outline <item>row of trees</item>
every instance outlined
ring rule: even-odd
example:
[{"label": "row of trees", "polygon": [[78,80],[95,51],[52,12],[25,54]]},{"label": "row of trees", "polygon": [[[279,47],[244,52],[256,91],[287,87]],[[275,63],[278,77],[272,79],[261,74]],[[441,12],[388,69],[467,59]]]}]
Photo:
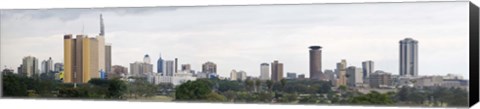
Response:
[{"label": "row of trees", "polygon": [[433,87],[417,88],[404,87],[399,89],[398,92],[380,93],[375,91],[365,94],[363,94],[353,89],[350,89],[345,86],[340,86],[334,91],[330,82],[305,80],[282,80],[277,82],[256,80],[236,81],[213,79],[199,79],[195,81],[189,81],[177,87],[172,84],[166,84],[164,83],[155,85],[149,82],[144,78],[131,78],[131,82],[115,79],[108,80],[98,79],[91,79],[88,83],[80,84],[66,84],[56,80],[47,78],[42,78],[41,76],[27,77],[14,74],[10,72],[2,72],[3,76],[3,96],[12,97],[41,97],[46,98],[50,97],[94,99],[110,99],[145,98],[160,95],[166,95],[171,97],[178,101],[197,101],[220,102],[266,103],[291,103],[314,104],[348,104],[371,105],[391,105],[444,106],[468,106],[468,92],[462,89],[456,88]]},{"label": "row of trees", "polygon": [[461,107],[468,106],[468,92],[465,90],[458,88],[433,87],[426,87],[421,89],[412,87],[404,87],[399,90],[399,91],[395,97],[395,100],[405,105],[434,106],[446,106]]}]

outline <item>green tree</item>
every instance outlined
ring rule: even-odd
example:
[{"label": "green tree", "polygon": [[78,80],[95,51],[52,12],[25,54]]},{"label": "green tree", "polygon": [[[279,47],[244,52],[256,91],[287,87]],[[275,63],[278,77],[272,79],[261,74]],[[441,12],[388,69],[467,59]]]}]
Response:
[{"label": "green tree", "polygon": [[357,104],[378,105],[389,105],[394,103],[392,99],[387,95],[389,94],[381,94],[375,91],[373,91],[367,94],[354,97],[350,100],[348,101],[353,104]]},{"label": "green tree", "polygon": [[121,80],[117,79],[111,79],[113,80],[109,80],[108,85],[108,92],[106,96],[106,97],[112,99],[122,99],[124,95],[127,90],[127,86],[125,82]]},{"label": "green tree", "polygon": [[274,82],[270,80],[267,80],[266,83],[268,91],[271,92],[273,88]]},{"label": "green tree", "polygon": [[199,100],[206,100],[208,95],[212,92],[212,90],[208,82],[209,81],[201,80],[198,80],[194,81],[188,81],[185,83],[184,83],[177,87],[175,94],[175,99],[178,100],[183,100],[187,101],[194,100],[194,101]]},{"label": "green tree", "polygon": [[18,75],[5,73],[2,78],[2,82],[3,96],[10,97],[22,97],[27,96],[27,84],[28,78],[21,76]]}]

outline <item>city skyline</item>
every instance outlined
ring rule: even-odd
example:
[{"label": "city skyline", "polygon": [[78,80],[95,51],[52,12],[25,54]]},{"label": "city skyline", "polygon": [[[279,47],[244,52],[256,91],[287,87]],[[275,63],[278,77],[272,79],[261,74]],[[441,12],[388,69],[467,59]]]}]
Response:
[{"label": "city skyline", "polygon": [[[305,6],[288,5],[284,7],[272,6],[226,7],[178,7],[144,8],[88,9],[72,9],[67,11],[55,10],[7,10],[2,12],[2,35],[2,55],[1,63],[11,68],[19,67],[22,57],[30,55],[34,56],[41,60],[52,57],[55,62],[63,62],[62,35],[68,33],[84,33],[90,36],[98,33],[98,14],[102,13],[105,21],[105,39],[112,44],[112,65],[130,66],[128,64],[142,59],[142,55],[149,54],[154,67],[159,54],[154,54],[161,52],[164,60],[180,59],[178,64],[191,64],[192,70],[200,71],[203,63],[210,61],[218,65],[218,74],[227,78],[232,69],[242,69],[250,76],[260,76],[259,64],[278,60],[284,64],[284,72],[295,72],[309,77],[308,52],[308,46],[315,45],[322,45],[322,70],[328,69],[333,70],[336,63],[343,59],[348,61],[348,66],[354,66],[361,67],[361,62],[368,60],[375,62],[375,69],[387,71],[398,75],[398,41],[407,37],[413,38],[419,41],[419,75],[444,75],[449,73],[459,74],[468,79],[468,21],[468,14],[462,3],[446,3],[442,5],[427,6],[431,3],[418,3],[413,5],[406,3],[409,7],[405,8],[402,4],[375,5],[371,4],[309,5]],[[353,7],[340,11],[342,5],[348,5]],[[193,20],[185,19],[196,16],[201,18]],[[409,8],[415,8],[420,12],[411,12]],[[369,5],[371,8],[359,8],[363,5]],[[387,11],[378,11],[377,8],[384,9],[388,7]],[[25,30],[33,31],[22,33],[17,30]],[[286,11],[281,13],[274,12],[279,9]],[[183,22],[174,22],[178,19],[184,19]],[[351,16],[352,11],[358,13]],[[404,13],[399,15],[389,13]],[[86,28],[82,32],[83,24]],[[251,10],[260,10],[252,13]],[[222,15],[227,13],[230,17]],[[434,16],[451,15],[443,17]],[[374,14],[384,15],[379,17]],[[73,14],[67,14],[70,10]],[[24,42],[21,46],[18,42]],[[153,71],[157,71],[155,66]]]}]

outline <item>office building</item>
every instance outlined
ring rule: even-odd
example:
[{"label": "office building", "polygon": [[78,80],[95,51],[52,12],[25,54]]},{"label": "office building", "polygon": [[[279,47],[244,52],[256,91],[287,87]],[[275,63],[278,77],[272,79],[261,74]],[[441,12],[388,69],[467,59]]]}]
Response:
[{"label": "office building", "polygon": [[324,78],[324,80],[327,81],[335,81],[336,80],[335,73],[333,70],[326,70],[323,72]]},{"label": "office building", "polygon": [[55,63],[54,66],[54,71],[57,72],[63,71],[64,70],[63,66],[64,67],[63,63]]},{"label": "office building", "polygon": [[29,77],[38,76],[40,75],[40,71],[38,67],[39,66],[38,63],[38,59],[35,57],[31,56],[27,56],[22,59],[21,72],[18,72],[22,75]]},{"label": "office building", "polygon": [[182,64],[181,67],[181,71],[185,71],[190,72],[191,70],[191,65],[189,64]]},{"label": "office building", "polygon": [[64,35],[64,62],[65,60],[64,67],[64,83],[84,83],[88,82],[92,78],[99,78],[101,69],[100,68],[99,56],[98,41],[96,38],[90,38],[85,35],[77,35],[75,39],[72,39],[72,35]]},{"label": "office building", "polygon": [[144,62],[140,62],[136,61],[138,62],[130,63],[130,73],[132,76],[143,77],[144,77],[153,73],[153,65],[149,63]]},{"label": "office building", "polygon": [[310,64],[310,79],[315,80],[321,80],[322,78],[322,63],[321,56],[322,58],[321,46],[310,46],[310,60],[309,58]]},{"label": "office building", "polygon": [[363,71],[362,71],[364,79],[368,78],[370,74],[374,72],[374,62],[370,60],[362,62],[362,67]]},{"label": "office building", "polygon": [[418,76],[418,41],[415,40],[411,38],[405,38],[405,39],[400,41],[400,59],[399,68],[400,76]]},{"label": "office building", "polygon": [[75,39],[71,34],[64,35],[64,74],[63,83],[84,83],[88,82],[92,78],[101,78],[101,72],[105,72],[106,59],[105,58],[105,44],[104,33],[103,18],[100,14],[100,24],[101,28],[99,36],[95,37],[96,38],[91,37],[91,38],[86,35],[76,35]]},{"label": "office building", "polygon": [[346,60],[342,59],[344,60],[341,60],[341,62],[337,63],[335,71],[337,75],[337,81],[335,82],[337,87],[342,85],[346,86],[344,85],[347,85],[346,70],[347,63]]},{"label": "office building", "polygon": [[353,66],[351,66],[346,69],[348,79],[347,84],[348,86],[355,87],[359,86],[363,84],[363,77],[362,70],[361,68],[357,68]]},{"label": "office building", "polygon": [[216,70],[217,66],[215,63],[209,61],[205,63],[202,65],[202,72],[207,73],[217,73],[217,68]]},{"label": "office building", "polygon": [[171,83],[175,86],[181,85],[182,84],[188,81],[194,81],[198,78],[192,75],[192,73],[188,72],[186,72],[180,71],[171,76],[167,76],[159,74],[156,74],[154,77],[154,84],[167,83]]},{"label": "office building", "polygon": [[237,71],[236,70],[232,70],[230,73],[230,80],[232,81],[236,81],[238,77],[237,78],[238,74],[237,76]]},{"label": "office building", "polygon": [[161,56],[161,54],[159,54],[159,59],[157,61],[157,73],[164,74],[164,61]]},{"label": "office building", "polygon": [[305,74],[299,74],[298,77],[298,79],[305,79]]},{"label": "office building", "polygon": [[174,66],[174,73],[177,73],[178,71],[178,59],[176,58],[173,60],[175,61]]},{"label": "office building", "polygon": [[239,70],[241,71],[237,72],[238,77],[237,75],[238,79],[239,80],[243,81],[247,79],[247,75],[245,71]]},{"label": "office building", "polygon": [[297,74],[292,72],[287,72],[287,75],[286,79],[296,79],[297,78]]},{"label": "office building", "polygon": [[113,66],[112,67],[112,71],[107,74],[108,75],[107,78],[110,79],[119,78],[123,78],[127,76],[128,74],[128,68],[120,65],[115,65]]},{"label": "office building", "polygon": [[270,80],[270,76],[269,71],[270,67],[269,69],[269,64],[267,63],[262,63],[260,66],[260,80]]},{"label": "office building", "polygon": [[391,74],[383,71],[375,71],[375,72],[371,74],[369,80],[369,84],[371,88],[385,88],[390,86],[391,84]]},{"label": "office building", "polygon": [[112,48],[111,44],[106,44],[105,47],[105,71],[106,73],[110,73],[112,70],[112,59],[111,61],[112,57],[112,53],[111,52]]},{"label": "office building", "polygon": [[45,60],[43,60],[40,65],[40,73],[47,73],[47,68],[48,70],[47,65],[47,61]]},{"label": "office building", "polygon": [[247,79],[247,77],[246,72],[242,71],[241,70],[237,72],[236,70],[232,70],[230,74],[230,80],[235,81],[243,81]]},{"label": "office building", "polygon": [[272,68],[271,79],[272,81],[277,82],[283,79],[283,63],[279,63],[278,60],[275,60],[275,61],[271,63],[271,70]]},{"label": "office building", "polygon": [[165,63],[165,74],[163,75],[168,76],[173,76],[174,72],[174,61],[170,60],[166,60]]},{"label": "office building", "polygon": [[41,63],[41,68],[40,66],[41,72],[42,73],[48,73],[53,72],[54,68],[53,70],[53,61],[50,56],[48,60],[43,60]]}]

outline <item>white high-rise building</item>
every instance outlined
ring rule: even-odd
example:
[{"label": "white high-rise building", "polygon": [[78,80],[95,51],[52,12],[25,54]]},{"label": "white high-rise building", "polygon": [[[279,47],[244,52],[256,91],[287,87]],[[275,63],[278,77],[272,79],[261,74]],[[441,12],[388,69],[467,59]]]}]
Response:
[{"label": "white high-rise building", "polygon": [[48,70],[47,65],[47,61],[45,60],[43,60],[40,65],[41,74],[42,73],[47,73],[47,68]]},{"label": "white high-rise building", "polygon": [[232,70],[230,74],[230,80],[234,81],[239,80],[243,81],[247,79],[247,75],[246,72],[242,71],[241,70],[237,72],[236,70]]},{"label": "white high-rise building", "polygon": [[53,61],[51,57],[48,57],[50,58],[46,61],[46,66],[47,70],[45,71],[50,72],[54,71],[54,65]]},{"label": "white high-rise building", "polygon": [[405,38],[405,39],[400,41],[400,56],[399,70],[400,76],[414,76],[414,77],[418,76],[418,41],[415,40],[411,38]]},{"label": "white high-rise building", "polygon": [[267,63],[262,63],[260,67],[260,80],[270,80],[270,76],[268,75],[270,75],[269,71],[270,67],[269,69],[269,64]]},{"label": "white high-rise building", "polygon": [[38,59],[32,56],[26,56],[28,57],[24,57],[22,61],[23,61],[21,67],[22,72],[18,72],[21,73],[23,75],[28,76],[26,77],[31,77],[35,75],[39,76],[40,74],[40,70],[38,68]]},{"label": "white high-rise building", "polygon": [[347,85],[353,87],[359,86],[359,85],[363,84],[363,77],[362,70],[361,68],[357,68],[353,66],[351,66],[346,69],[348,79],[347,80]]},{"label": "white high-rise building", "polygon": [[239,80],[242,80],[243,81],[247,79],[247,75],[245,71],[239,70],[241,71],[237,72],[237,75],[239,76],[237,76]]},{"label": "white high-rise building", "polygon": [[230,80],[234,81],[237,80],[237,74],[236,70],[232,70],[230,73]]}]

